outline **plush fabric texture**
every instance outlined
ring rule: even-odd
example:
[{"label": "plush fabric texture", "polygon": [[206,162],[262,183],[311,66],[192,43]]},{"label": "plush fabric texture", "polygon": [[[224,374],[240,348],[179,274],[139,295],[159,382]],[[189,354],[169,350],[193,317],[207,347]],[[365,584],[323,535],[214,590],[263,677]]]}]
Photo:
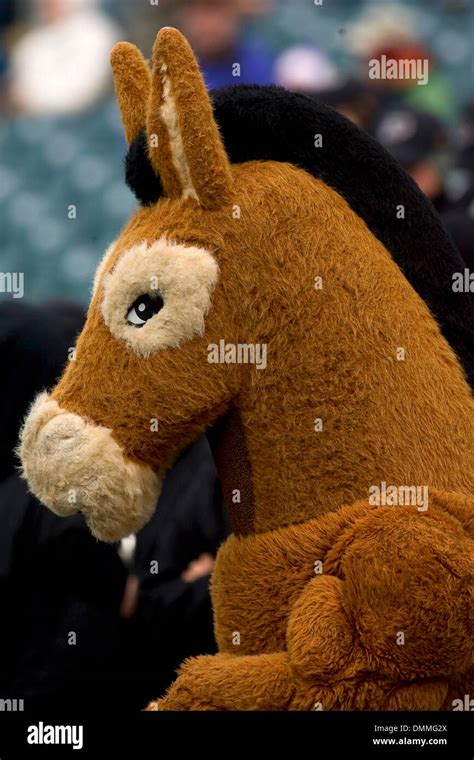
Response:
[{"label": "plush fabric texture", "polygon": [[160,108],[160,117],[166,128],[170,145],[171,157],[181,183],[181,192],[183,197],[190,197],[199,202],[199,198],[195,189],[193,183],[180,128],[179,118],[174,96],[171,89],[171,82],[167,72],[167,66],[163,62],[159,70],[162,84],[162,104]]},{"label": "plush fabric texture", "polygon": [[132,190],[143,205],[147,206],[152,205],[158,201],[164,194],[163,184],[161,180],[155,173],[148,155],[147,134],[143,129],[138,136],[131,144],[124,163],[126,184]]},{"label": "plush fabric texture", "polygon": [[[452,273],[464,271],[464,264],[432,205],[400,166],[379,143],[344,117],[317,100],[273,86],[238,85],[213,92],[212,97],[215,118],[220,128],[226,149],[232,164],[255,160],[272,160],[294,164],[321,179],[345,198],[351,207],[387,249],[412,286],[427,303],[440,325],[444,335],[457,353],[472,386],[474,382],[474,308],[472,293],[453,293]],[[151,171],[146,150],[146,136],[142,132],[131,145],[126,160],[126,181],[142,203],[149,204],[157,201],[162,195],[160,179]],[[404,206],[405,219],[397,218],[397,208]],[[321,135],[322,147],[315,147],[315,135]]]},{"label": "plush fabric texture", "polygon": [[36,496],[57,515],[68,516],[81,510],[93,535],[102,540],[111,542],[133,533],[152,516],[160,492],[162,480],[148,465],[126,459],[117,443],[112,437],[109,429],[86,422],[82,416],[65,412],[47,393],[41,393],[35,400],[20,434],[19,456],[24,464],[24,474]]},{"label": "plush fabric texture", "polygon": [[[220,550],[212,586],[215,626],[220,656],[196,658],[184,664],[165,698],[149,705],[147,709],[206,709],[367,710],[452,710],[454,695],[468,693],[473,684],[471,631],[473,555],[473,500],[432,490],[430,511],[424,515],[409,507],[372,507],[364,501],[311,521],[243,539],[231,536]],[[315,561],[321,562],[322,572],[315,571]]]},{"label": "plush fabric texture", "polygon": [[229,199],[231,179],[228,157],[224,150],[217,127],[212,114],[212,107],[194,55],[188,42],[182,37],[177,44],[175,29],[164,29],[158,34],[153,56],[166,67],[166,76],[170,84],[172,96],[174,101],[185,154],[190,171],[192,184],[196,191],[200,203],[203,207],[211,209],[222,207]]},{"label": "plush fabric texture", "polygon": [[[230,172],[227,158],[215,123],[212,117],[212,107],[195,58],[187,41],[183,37],[176,45],[176,31],[165,27],[157,36],[153,52],[152,88],[149,102],[148,121],[148,153],[155,172],[160,176],[167,197],[195,197],[202,206],[209,209],[218,208],[228,201],[230,189]],[[155,133],[158,137],[158,145],[154,145],[149,137]],[[173,85],[179,81],[179,88]]]},{"label": "plush fabric texture", "polygon": [[146,105],[149,99],[151,76],[147,64],[143,56],[136,47],[126,42],[121,42],[116,44],[111,52],[111,63],[114,75],[115,90],[127,142],[130,144],[144,128],[146,124]]},{"label": "plush fabric texture", "polygon": [[[240,411],[252,468],[255,510],[251,530],[263,531],[315,516],[366,496],[372,483],[418,484],[470,493],[472,488],[471,429],[472,399],[460,367],[424,304],[407,282],[382,245],[336,192],[295,167],[269,162],[236,165],[232,171],[242,218],[234,219],[225,212],[198,210],[192,201],[163,201],[154,207],[140,209],[115,246],[107,267],[114,268],[122,253],[139,240],[153,241],[165,234],[171,240],[194,241],[206,232],[208,250],[219,248],[215,256],[221,272],[202,334],[174,351],[157,351],[146,361],[132,354],[124,343],[113,339],[101,316],[103,285],[98,287],[85,328],[77,344],[76,361],[71,363],[53,395],[63,408],[81,414],[110,429],[127,456],[149,463],[158,472],[205,427],[214,424],[233,399]],[[223,338],[230,343],[268,343],[268,367],[263,373],[251,365],[208,363],[208,346]],[[159,433],[150,430],[149,420],[159,418]],[[322,277],[322,290],[314,290],[314,275]],[[315,418],[323,420],[323,430],[318,434],[314,429]],[[405,360],[397,361],[398,348],[405,350]],[[121,383],[120,397],[114,392],[118,376]],[[217,242],[225,230],[225,244]],[[318,220],[316,237],[313,220]]]},{"label": "plush fabric texture", "polygon": [[[160,34],[154,51],[166,50],[166,66],[175,103],[191,84],[195,98],[190,110],[208,117],[211,123],[190,124],[178,107],[182,143],[200,201],[175,194],[166,177],[176,169],[170,150],[160,157],[167,164],[160,177],[168,196],[138,210],[115,242],[99,274],[85,327],[76,345],[76,355],[51,395],[63,409],[109,430],[125,461],[143,463],[159,474],[204,430],[209,430],[235,532],[220,551],[212,583],[219,655],[187,661],[168,694],[149,709],[390,709],[449,709],[450,700],[468,693],[472,659],[473,468],[472,425],[474,401],[462,367],[425,302],[401,271],[396,255],[331,182],[285,160],[252,160],[230,164],[216,147],[217,133],[202,84],[189,67],[189,46],[175,29]],[[151,246],[161,238],[211,251],[220,270],[202,332],[172,347],[140,356],[110,332],[101,314],[104,293],[125,252],[140,244]],[[231,361],[209,362],[210,345],[265,345],[267,368]],[[427,490],[427,504],[371,505],[368,494],[381,485]],[[424,236],[408,249],[416,256],[412,272],[425,264],[430,227],[442,242],[444,234],[429,210],[417,223]],[[375,209],[385,203],[378,183],[360,192]],[[215,178],[229,175],[229,193],[217,201]],[[400,181],[403,196],[405,178],[396,168],[386,176],[387,188]],[[408,239],[401,231],[393,250]],[[430,254],[443,270],[435,245]],[[27,456],[42,457],[33,444]],[[371,181],[371,158],[369,151],[366,170]]]}]

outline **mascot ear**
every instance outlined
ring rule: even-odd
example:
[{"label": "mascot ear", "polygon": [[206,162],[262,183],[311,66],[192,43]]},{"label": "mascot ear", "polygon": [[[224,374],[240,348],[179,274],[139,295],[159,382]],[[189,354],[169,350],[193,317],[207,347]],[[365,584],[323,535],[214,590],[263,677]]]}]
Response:
[{"label": "mascot ear", "polygon": [[133,45],[127,42],[119,42],[113,48],[111,54],[111,63],[113,71],[116,95],[119,106],[126,139],[129,146],[146,126],[146,117],[151,85],[151,75],[147,64],[140,51]]},{"label": "mascot ear", "polygon": [[154,46],[151,88],[147,116],[148,152],[155,173],[160,177],[166,196],[173,198],[193,198],[205,209],[219,209],[229,201],[231,189],[231,176],[230,165],[214,117],[210,100],[196,60],[189,44],[179,31],[172,28],[163,28],[158,34]]}]

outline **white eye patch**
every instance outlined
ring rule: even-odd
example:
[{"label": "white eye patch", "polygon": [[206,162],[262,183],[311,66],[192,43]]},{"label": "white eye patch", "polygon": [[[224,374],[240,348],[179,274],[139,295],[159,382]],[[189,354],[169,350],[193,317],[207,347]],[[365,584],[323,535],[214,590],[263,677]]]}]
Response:
[{"label": "white eye patch", "polygon": [[112,272],[105,276],[102,309],[103,319],[114,337],[122,340],[140,356],[145,358],[161,349],[179,346],[182,342],[204,333],[204,319],[211,306],[211,296],[219,277],[219,269],[216,261],[210,252],[203,248],[172,243],[162,238],[149,246],[144,242],[132,247],[121,256]]}]

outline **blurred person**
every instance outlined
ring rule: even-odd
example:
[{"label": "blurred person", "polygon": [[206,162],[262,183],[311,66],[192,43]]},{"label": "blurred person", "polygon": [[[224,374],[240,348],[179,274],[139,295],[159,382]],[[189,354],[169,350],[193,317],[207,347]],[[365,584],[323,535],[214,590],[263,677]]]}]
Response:
[{"label": "blurred person", "polygon": [[474,146],[474,101],[471,101],[464,104],[456,127],[456,135],[460,149]]},{"label": "blurred person", "polygon": [[418,44],[417,19],[412,10],[403,4],[388,2],[383,5],[368,2],[362,9],[360,15],[351,23],[347,25],[345,38],[348,49],[362,59],[379,46],[396,42],[400,44],[413,45]]},{"label": "blurred person", "polygon": [[4,624],[0,630],[0,699],[25,698],[27,708],[60,706],[65,699],[71,708],[99,706],[112,690],[123,706],[141,710],[149,699],[164,691],[174,678],[174,670],[186,656],[215,652],[209,582],[218,546],[230,531],[210,447],[203,436],[180,457],[165,479],[158,506],[149,524],[133,539],[131,553],[129,538],[119,546],[97,542],[80,514],[59,518],[37,501],[19,475],[15,449],[21,423],[36,393],[55,384],[82,328],[85,316],[82,308],[67,302],[52,302],[40,307],[12,301],[0,303],[0,356],[3,369],[0,384],[0,602]]},{"label": "blurred person", "polygon": [[234,0],[242,15],[250,19],[258,19],[267,15],[274,9],[274,0]]},{"label": "blurred person", "polygon": [[443,118],[451,118],[457,107],[457,101],[451,83],[438,66],[433,52],[422,39],[423,21],[418,9],[391,2],[376,4],[369,2],[355,21],[347,26],[345,38],[347,49],[357,57],[359,64],[358,70],[361,81],[374,90],[386,105],[404,102]]},{"label": "blurred person", "polygon": [[463,146],[456,154],[453,162],[448,171],[446,179],[446,193],[449,203],[450,209],[468,213],[474,215],[474,144]]},{"label": "blurred person", "polygon": [[11,53],[10,70],[10,91],[12,101],[19,111],[32,115],[58,115],[80,112],[94,105],[111,88],[111,77],[109,60],[110,48],[122,37],[120,29],[99,9],[97,0],[33,0],[33,7],[36,24],[20,38]]},{"label": "blurred person", "polygon": [[14,21],[16,16],[16,5],[15,0],[2,0],[0,7],[0,79],[3,77],[6,69],[7,61],[7,55],[4,42],[4,37],[5,33]]},{"label": "blurred person", "polygon": [[0,699],[24,699],[27,710],[40,706],[58,707],[66,700],[71,709],[85,703],[98,706],[115,683],[117,670],[122,657],[119,610],[125,583],[125,569],[113,546],[97,542],[90,533],[82,515],[59,518],[42,506],[29,492],[25,481],[20,478],[14,452],[22,419],[38,391],[55,384],[84,321],[83,309],[72,304],[55,302],[39,307],[16,302],[0,303],[0,351],[2,370],[0,378],[0,421],[2,432],[0,447],[0,605],[3,623],[0,629]]},{"label": "blurred person", "polygon": [[453,209],[442,215],[442,220],[444,225],[456,246],[467,268],[474,273],[474,205],[471,211],[466,211]]},{"label": "blurred person", "polygon": [[474,215],[474,101],[465,104],[455,129],[455,137],[456,153],[446,179],[446,190],[451,209]]},{"label": "blurred person", "polygon": [[174,679],[176,670],[185,658],[202,654],[214,654],[217,650],[213,629],[213,619],[209,588],[210,580],[218,547],[231,531],[216,471],[207,439],[203,434],[187,451],[181,455],[165,479],[158,507],[149,523],[137,534],[133,560],[131,562],[133,582],[130,587],[127,613],[130,641],[128,649],[132,653],[132,692],[138,695],[136,707],[143,708],[146,701],[164,693]]},{"label": "blurred person", "polygon": [[336,67],[325,52],[314,46],[304,44],[292,46],[279,55],[275,63],[275,83],[280,85],[289,90],[315,94],[338,86],[341,82],[341,78]]},{"label": "blurred person", "polygon": [[17,17],[17,2],[14,0],[3,0],[0,3],[0,112],[9,108],[9,96],[7,86],[8,59],[9,55],[8,46],[8,37]]},{"label": "blurred person", "polygon": [[422,112],[407,105],[392,106],[384,111],[374,126],[373,135],[392,155],[410,175],[425,195],[430,199],[437,210],[442,212],[449,204],[445,190],[445,182],[449,153],[449,142],[446,129],[440,120],[429,114]]},{"label": "blurred person", "polygon": [[474,6],[474,0],[441,0],[442,5],[446,7],[447,10],[455,12],[463,12],[472,9]]},{"label": "blurred person", "polygon": [[183,0],[178,16],[179,26],[187,37],[198,57],[206,84],[210,89],[233,84],[270,84],[273,78],[273,58],[261,40],[248,38],[245,32],[242,12],[238,4],[232,0]]},{"label": "blurred person", "polygon": [[377,111],[378,103],[374,93],[364,84],[356,79],[343,76],[325,52],[314,46],[305,44],[292,46],[283,52],[277,59],[275,65],[275,82],[289,90],[302,92],[318,99],[330,106],[359,126],[367,129],[372,122]]},{"label": "blurred person", "polygon": [[321,92],[317,93],[317,97],[327,105],[333,108],[358,126],[370,132],[379,114],[381,106],[380,101],[375,92],[369,88],[363,83],[352,77],[347,77],[342,80],[340,84]]}]

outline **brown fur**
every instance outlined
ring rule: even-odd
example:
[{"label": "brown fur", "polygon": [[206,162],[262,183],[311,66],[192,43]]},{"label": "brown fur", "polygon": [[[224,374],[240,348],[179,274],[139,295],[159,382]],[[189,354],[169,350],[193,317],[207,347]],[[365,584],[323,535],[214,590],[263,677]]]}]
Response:
[{"label": "brown fur", "polygon": [[[453,696],[468,693],[474,682],[467,672],[471,663],[472,547],[466,527],[445,512],[444,504],[456,501],[472,513],[473,501],[441,492],[433,492],[429,514],[419,514],[411,507],[370,507],[365,501],[343,508],[320,519],[247,538],[230,537],[220,552],[213,582],[213,595],[218,643],[222,655],[216,658],[199,658],[183,666],[175,684],[158,705],[160,709],[218,709],[227,709],[231,701],[235,709],[262,709],[257,698],[251,707],[246,706],[247,695],[256,686],[248,675],[252,662],[257,683],[268,685],[267,697],[276,710],[289,698],[285,709],[411,709],[428,710],[451,709]],[[250,682],[239,687],[234,674],[240,660],[246,662],[241,675]],[[454,693],[447,672],[464,676]],[[316,560],[322,561],[323,574],[314,574]],[[275,656],[271,677],[266,671],[271,655]],[[405,634],[405,645],[396,643],[400,631]],[[240,633],[240,642],[235,644],[235,633]],[[399,557],[407,560],[405,569]]]},{"label": "brown fur", "polygon": [[[454,694],[462,695],[470,683],[472,591],[473,401],[461,368],[424,302],[418,297],[382,245],[336,191],[292,165],[273,162],[251,162],[229,168],[189,46],[175,30],[161,32],[155,47],[155,72],[161,55],[166,63],[179,116],[186,156],[200,201],[180,199],[168,172],[174,172],[166,146],[158,162],[169,198],[137,212],[122,233],[103,268],[76,354],[52,396],[61,406],[111,430],[125,456],[162,472],[188,443],[230,409],[238,411],[241,440],[234,452],[245,452],[246,478],[251,477],[251,508],[243,504],[239,529],[221,548],[212,584],[219,655],[188,661],[167,696],[149,709],[312,709],[317,702],[327,709],[448,709]],[[112,337],[102,318],[103,281],[123,252],[145,240],[150,245],[161,236],[186,244],[196,244],[215,253],[220,273],[202,336],[144,359]],[[430,505],[427,514],[408,506],[373,508],[366,503],[370,486],[382,483],[430,487]],[[267,343],[269,364],[263,372],[252,365],[208,363],[208,345],[224,339],[228,343]],[[150,432],[151,418],[159,418],[159,432]],[[315,575],[315,561],[323,562],[323,575]],[[322,289],[314,288],[314,277],[322,277]],[[405,634],[404,646],[397,645],[397,633]],[[397,361],[399,347],[405,349],[405,360]],[[315,419],[322,419],[323,429],[316,433]]]},{"label": "brown fur", "polygon": [[[183,191],[183,180],[174,163],[169,136],[160,111],[163,104],[163,84],[166,77],[171,86],[171,96],[179,123],[184,157],[189,168],[192,184],[197,194],[200,205],[210,209],[218,208],[229,202],[231,176],[228,161],[212,113],[212,107],[191,48],[184,39],[177,46],[175,30],[164,28],[157,36],[153,52],[152,90],[149,103],[148,118],[149,153],[152,164],[161,179],[167,196],[179,198]],[[150,136],[158,135],[158,147],[151,145]],[[173,83],[180,83],[177,88]]]},{"label": "brown fur", "polygon": [[[440,644],[444,636],[464,658],[470,654],[470,633],[463,622],[468,609],[469,544],[465,543],[462,582],[446,574],[430,543],[425,517],[412,507],[382,510],[387,532],[361,537],[362,554],[369,553],[369,566],[358,566],[359,597],[347,597],[346,606],[370,594],[369,580],[379,572],[388,584],[375,588],[374,611],[385,601],[384,612],[370,621],[374,633],[391,643],[372,662],[373,675],[367,676],[365,660],[352,675],[342,659],[341,672],[325,673],[311,683],[312,668],[329,663],[337,640],[344,651],[345,631],[337,628],[326,643],[304,633],[316,629],[304,618],[289,625],[285,611],[306,603],[317,620],[324,615],[320,587],[327,583],[329,617],[336,626],[338,589],[328,567],[322,579],[314,579],[314,560],[323,559],[337,538],[333,530],[321,548],[319,536],[329,530],[325,524],[303,522],[291,535],[281,535],[280,574],[276,574],[266,541],[278,541],[278,528],[331,512],[337,527],[342,517],[341,506],[366,496],[371,483],[420,484],[471,494],[471,400],[461,370],[424,305],[404,279],[380,244],[335,192],[291,167],[257,164],[233,168],[242,214],[240,221],[191,209],[191,201],[183,202],[177,215],[166,201],[153,210],[139,212],[145,238],[165,230],[170,237],[193,242],[207,229],[209,247],[218,243],[219,231],[227,231],[217,253],[221,274],[203,338],[184,345],[177,353],[154,355],[147,366],[110,341],[99,322],[91,322],[91,334],[84,342],[90,352],[92,342],[107,365],[122,365],[100,384],[108,407],[117,375],[126,386],[125,360],[130,379],[125,403],[103,414],[130,455],[158,466],[219,416],[231,400],[240,408],[252,467],[254,497],[254,538],[229,540],[220,553],[214,579],[213,596],[219,649],[233,654],[224,671],[234,689],[209,703],[204,697],[215,691],[214,668],[206,659],[187,665],[161,708],[226,709],[226,705],[248,709],[248,683],[240,692],[234,682],[236,648],[231,643],[234,631],[241,632],[240,654],[258,657],[252,665],[272,694],[270,703],[304,710],[321,701],[325,709],[439,709],[446,703],[451,681],[444,673],[460,671],[459,661],[449,662]],[[222,337],[231,342],[269,340],[269,365],[261,374],[253,367],[206,364],[206,346]],[[274,672],[266,678],[267,659],[260,663],[260,654],[282,652],[288,631],[308,649],[307,675],[299,689]],[[55,394],[66,409],[73,403],[96,416],[100,408],[98,392],[81,394],[77,385],[68,381]],[[408,581],[422,582],[419,615],[387,606],[399,598],[413,604]],[[393,653],[406,656],[419,670],[384,673],[382,667]],[[147,443],[146,422],[137,430],[137,419],[147,420],[153,411],[170,425]],[[240,296],[235,315],[225,311],[231,282]],[[460,555],[452,541],[445,547],[441,534],[438,558]],[[122,243],[124,249],[143,234],[136,221]],[[311,212],[300,210],[299,198],[312,185]],[[395,645],[397,630],[413,637],[414,647]],[[444,624],[455,599],[458,604],[453,633]],[[391,542],[399,562],[392,578],[388,552]],[[186,399],[201,408],[206,398],[206,416],[195,416]],[[429,657],[440,652],[441,665],[431,673]],[[286,240],[297,236],[296,253],[286,254]],[[404,346],[408,355],[403,363],[395,359],[396,346]],[[420,566],[417,562],[423,535],[429,543]],[[307,218],[319,220],[318,246]],[[313,291],[314,274],[323,276],[323,291]],[[80,343],[72,377],[79,383]],[[314,432],[314,417],[324,419],[323,433]],[[272,241],[271,256],[265,256],[264,239]],[[297,558],[306,546],[306,565],[300,566]],[[400,584],[395,595],[389,594],[395,576]],[[403,522],[395,539],[395,517]],[[198,688],[194,669],[203,668]],[[258,227],[253,220],[258,208],[262,209]],[[149,379],[137,384],[137,377],[145,372]],[[254,297],[254,281],[259,283],[259,298]],[[283,690],[272,691],[273,677]],[[296,689],[286,704],[290,683]],[[394,310],[392,303],[404,303],[403,309]],[[302,542],[302,531],[308,531],[307,544]],[[310,297],[313,315],[306,317]],[[270,212],[279,206],[278,221]],[[427,561],[432,549],[433,572]],[[446,519],[447,533],[455,526]],[[460,497],[444,497],[448,504]],[[252,709],[262,704],[257,696]]]},{"label": "brown fur", "polygon": [[166,65],[168,74],[172,83],[172,93],[179,119],[185,153],[189,166],[193,184],[196,189],[200,203],[204,208],[213,209],[219,208],[229,203],[231,180],[229,163],[220,138],[217,126],[214,121],[212,107],[195,58],[189,43],[184,38],[176,45],[176,30],[169,28],[161,31],[158,35],[154,50],[154,58],[157,63],[162,62]]},{"label": "brown fur", "polygon": [[[424,304],[402,276],[388,254],[338,194],[292,166],[259,162],[233,167],[234,186],[242,217],[236,221],[229,213],[198,210],[192,201],[163,201],[153,208],[139,210],[120,238],[108,265],[110,269],[122,252],[143,238],[150,244],[160,236],[216,248],[221,274],[203,336],[174,351],[158,352],[145,362],[130,353],[125,345],[112,340],[100,314],[101,287],[92,303],[88,323],[77,345],[77,356],[53,395],[67,410],[78,411],[110,429],[129,456],[151,463],[157,470],[206,426],[213,423],[232,399],[240,410],[252,467],[255,507],[254,530],[263,531],[311,518],[367,496],[370,485],[383,481],[396,484],[422,484],[468,494],[472,492],[472,400],[461,369]],[[207,346],[222,339],[235,343],[268,342],[268,367],[261,373],[252,365],[224,365],[207,363]],[[163,422],[159,436],[149,431],[148,419],[156,416]],[[323,290],[313,290],[315,275],[323,276]],[[406,359],[398,362],[395,354],[399,346],[405,347]],[[323,432],[314,431],[314,419],[323,418]],[[123,401],[113,393],[119,376]],[[97,384],[98,362],[107,369]],[[296,240],[291,256],[287,252],[287,240]],[[299,201],[305,192],[308,196],[304,209]]]},{"label": "brown fur", "polygon": [[150,91],[150,73],[144,57],[136,47],[126,42],[120,42],[115,45],[111,54],[111,63],[114,75],[115,90],[126,137],[128,144],[132,143],[146,123],[146,105]]}]

